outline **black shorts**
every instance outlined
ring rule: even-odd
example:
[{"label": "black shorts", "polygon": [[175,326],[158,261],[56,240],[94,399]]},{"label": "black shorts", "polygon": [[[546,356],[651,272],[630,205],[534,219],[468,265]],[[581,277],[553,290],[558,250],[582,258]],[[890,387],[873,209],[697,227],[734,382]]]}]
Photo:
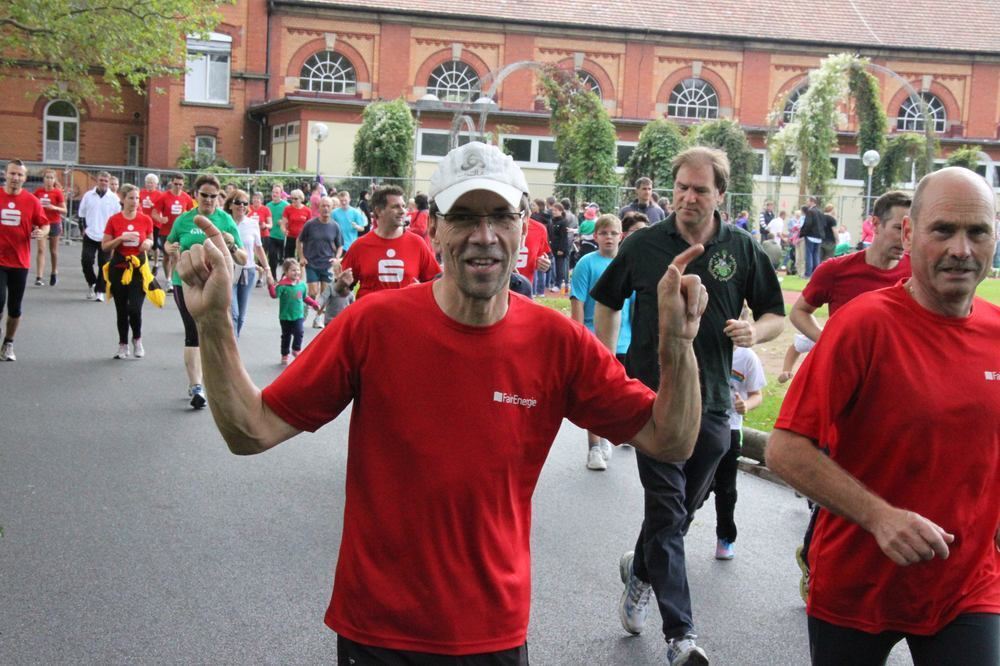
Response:
[{"label": "black shorts", "polygon": [[62,221],[56,222],[50,222],[48,236],[51,238],[59,238],[62,234]]},{"label": "black shorts", "polygon": [[21,317],[21,306],[26,287],[29,269],[0,266],[0,314],[6,306],[8,318],[16,318]]},{"label": "black shorts", "polygon": [[360,644],[338,635],[337,644],[338,666],[528,666],[528,652],[526,643],[515,648],[496,652],[456,656],[387,649]]}]

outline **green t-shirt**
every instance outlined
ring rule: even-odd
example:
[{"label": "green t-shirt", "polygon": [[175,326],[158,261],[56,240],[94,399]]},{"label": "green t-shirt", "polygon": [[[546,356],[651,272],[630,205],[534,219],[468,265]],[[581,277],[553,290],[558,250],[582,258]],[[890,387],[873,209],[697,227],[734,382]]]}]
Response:
[{"label": "green t-shirt", "polygon": [[[187,250],[194,245],[202,244],[207,236],[194,224],[194,218],[200,214],[197,208],[181,214],[174,222],[166,241],[171,243],[179,241],[181,251]],[[218,207],[208,218],[219,230],[231,234],[237,247],[243,249],[238,227],[230,215]],[[170,280],[174,286],[182,286],[178,273],[175,269]]]},{"label": "green t-shirt", "polygon": [[287,283],[283,281],[276,286],[276,295],[279,301],[279,320],[284,321],[293,321],[305,318],[305,305],[304,300],[307,289],[305,282]]},{"label": "green t-shirt", "polygon": [[270,233],[270,238],[277,240],[285,241],[285,235],[282,230],[280,223],[284,209],[290,204],[286,201],[282,200],[277,202],[271,201],[266,204],[267,208],[271,211],[272,219],[272,227]]}]

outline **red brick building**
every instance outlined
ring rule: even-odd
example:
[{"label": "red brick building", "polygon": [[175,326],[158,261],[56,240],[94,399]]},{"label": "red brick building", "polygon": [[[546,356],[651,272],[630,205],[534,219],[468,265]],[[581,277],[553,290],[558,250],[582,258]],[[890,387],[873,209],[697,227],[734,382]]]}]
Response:
[{"label": "red brick building", "polygon": [[[557,63],[576,70],[598,91],[618,130],[622,161],[646,121],[666,116],[688,124],[703,118],[730,118],[742,123],[760,149],[773,112],[793,103],[810,69],[831,52],[854,51],[897,73],[929,101],[945,153],[960,144],[977,144],[989,159],[980,170],[1000,186],[1000,90],[1000,10],[994,0],[962,0],[946,7],[930,0],[763,0],[757,3],[698,0],[682,4],[640,0],[622,4],[605,0],[531,0],[471,3],[454,0],[243,0],[222,9],[223,21],[208,39],[189,39],[187,77],[152,81],[147,96],[127,92],[121,112],[44,100],[31,80],[5,79],[0,111],[4,128],[4,156],[51,162],[139,165],[162,169],[174,166],[184,146],[218,155],[236,166],[257,169],[316,168],[317,152],[308,132],[311,123],[323,121],[332,131],[322,146],[321,170],[330,175],[349,175],[354,135],[364,108],[371,100],[404,97],[412,106],[430,92],[452,108],[420,113],[416,155],[418,179],[425,179],[446,146],[454,106],[478,98],[490,85],[493,72],[519,60]],[[538,99],[536,73],[526,69],[510,75],[496,91],[489,126],[502,125],[508,147],[540,187],[550,185],[554,168],[547,114]],[[924,121],[900,80],[878,72],[892,131],[920,130]],[[855,186],[862,172],[852,140],[856,121],[849,113],[837,159],[839,185]],[[769,178],[763,159],[760,179]]]}]

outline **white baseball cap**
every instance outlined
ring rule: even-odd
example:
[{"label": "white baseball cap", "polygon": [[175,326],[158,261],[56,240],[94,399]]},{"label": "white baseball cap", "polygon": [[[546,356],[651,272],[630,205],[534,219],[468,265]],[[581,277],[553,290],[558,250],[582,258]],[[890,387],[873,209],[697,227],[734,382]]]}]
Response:
[{"label": "white baseball cap", "polygon": [[465,193],[476,190],[490,190],[503,198],[515,209],[519,209],[522,198],[528,193],[528,186],[522,170],[514,162],[512,157],[503,153],[498,147],[478,142],[470,142],[449,152],[439,164],[430,181],[429,195],[441,213],[449,212],[455,201]]}]

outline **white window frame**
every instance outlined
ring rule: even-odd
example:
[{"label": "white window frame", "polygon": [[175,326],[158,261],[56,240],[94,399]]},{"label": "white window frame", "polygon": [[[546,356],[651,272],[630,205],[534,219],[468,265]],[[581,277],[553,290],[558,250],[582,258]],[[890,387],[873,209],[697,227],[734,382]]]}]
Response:
[{"label": "white window frame", "polygon": [[[329,49],[315,53],[306,60],[300,71],[299,89],[301,90],[326,94],[335,94],[352,95],[357,93],[357,74],[353,64],[345,55]],[[323,90],[325,85],[329,85],[330,90]]]},{"label": "white window frame", "polygon": [[[677,83],[668,95],[667,104],[667,114],[669,118],[692,121],[715,120],[720,118],[721,106],[718,92],[712,84],[703,78],[691,76]],[[671,107],[677,112],[679,107],[683,107],[685,114],[671,113]],[[700,95],[701,99],[692,99],[693,92]],[[693,109],[694,115],[688,113]],[[710,103],[714,99],[714,104]],[[682,96],[685,100],[681,101]]]},{"label": "white window frame", "polygon": [[[232,37],[221,33],[212,32],[207,35],[208,39],[204,39],[205,35],[189,35],[187,39],[187,51],[184,100],[191,103],[228,105],[230,100],[231,69],[232,61]],[[213,71],[218,75],[218,70],[212,67],[213,58],[220,58],[225,54],[225,97],[213,96]]]},{"label": "white window frame", "polygon": [[539,158],[539,145],[540,141],[546,141],[553,142],[554,138],[549,136],[512,134],[502,134],[498,140],[501,146],[506,139],[512,139],[527,140],[531,142],[530,155],[530,161],[525,161],[515,160],[515,163],[523,167],[538,169],[554,170],[558,167],[558,163],[552,162],[542,162]]},{"label": "white window frame", "polygon": [[[443,135],[447,138],[450,134],[449,130],[426,129],[422,128],[418,130],[416,139],[417,143],[416,151],[418,160],[426,162],[438,162],[442,160],[444,156],[432,155],[427,155],[422,152],[423,143],[423,136],[428,135]],[[472,135],[466,131],[460,132],[460,137],[464,137],[468,140],[473,140]]]},{"label": "white window frame", "polygon": [[619,174],[625,174],[625,166],[617,166],[617,151],[618,147],[630,146],[634,148],[638,145],[638,141],[616,141],[616,163],[615,172]]},{"label": "white window frame", "polygon": [[280,124],[278,125],[272,125],[272,136],[271,140],[272,144],[280,143],[284,143],[286,139],[286,124]]},{"label": "white window frame", "polygon": [[285,130],[285,141],[299,140],[301,135],[300,132],[300,121],[286,123]]},{"label": "white window frame", "polygon": [[127,157],[126,162],[128,166],[139,166],[141,150],[141,137],[137,134],[131,134],[127,136]]},{"label": "white window frame", "polygon": [[[78,161],[79,157],[80,133],[80,121],[79,110],[70,102],[63,100],[52,100],[46,105],[43,115],[43,157],[46,162],[70,163]],[[65,104],[73,109],[75,116],[56,116],[50,115],[51,108],[57,104]],[[64,139],[67,125],[74,125],[76,139],[70,142]],[[50,138],[48,132],[50,122],[58,123],[58,137]],[[54,151],[50,151],[50,144],[54,144]]]},{"label": "white window frame", "polygon": [[212,162],[218,157],[217,148],[217,137],[210,135],[197,135],[195,138],[195,148],[194,152],[196,156],[208,153],[208,150],[198,145],[204,142],[211,144],[210,154]]}]

